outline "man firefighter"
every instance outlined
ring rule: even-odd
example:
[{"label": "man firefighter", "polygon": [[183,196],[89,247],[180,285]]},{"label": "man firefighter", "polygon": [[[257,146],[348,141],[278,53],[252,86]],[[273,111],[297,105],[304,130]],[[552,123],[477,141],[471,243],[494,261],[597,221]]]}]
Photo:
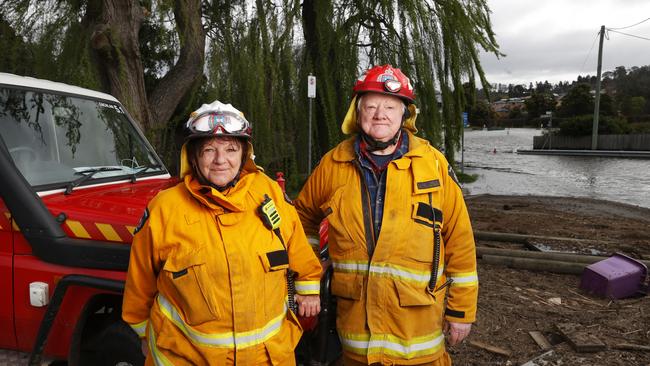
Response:
[{"label": "man firefighter", "polygon": [[445,349],[445,338],[452,347],[468,336],[476,314],[478,287],[474,239],[468,213],[460,187],[451,166],[442,154],[423,139],[416,137],[414,92],[409,80],[400,70],[389,65],[371,67],[356,83],[352,101],[342,124],[342,132],[353,135],[326,154],[307,181],[295,202],[299,215],[310,241],[317,240],[319,223],[326,217],[329,222],[329,252],[333,268],[331,291],[337,298],[337,329],[343,348],[344,365],[369,364],[400,365],[451,365],[451,360]]}]

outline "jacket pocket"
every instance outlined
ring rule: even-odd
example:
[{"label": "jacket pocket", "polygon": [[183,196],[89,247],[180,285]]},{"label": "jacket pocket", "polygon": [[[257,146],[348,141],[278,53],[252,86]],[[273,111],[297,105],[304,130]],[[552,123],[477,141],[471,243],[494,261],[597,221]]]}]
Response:
[{"label": "jacket pocket", "polygon": [[[257,253],[262,265],[263,271],[262,277],[259,278],[259,283],[255,283],[256,287],[256,293],[263,305],[265,314],[269,320],[278,315],[281,304],[285,303],[288,292],[287,270],[289,267],[288,262],[283,259],[287,251],[281,250],[263,253]],[[284,255],[280,253],[278,252],[284,252]]]},{"label": "jacket pocket", "polygon": [[362,279],[363,277],[355,275],[351,276],[348,274],[336,273],[332,281],[331,286],[331,291],[332,295],[342,298],[353,300],[359,300],[361,297],[363,286]]},{"label": "jacket pocket", "polygon": [[286,314],[286,318],[281,326],[280,334],[277,335],[264,342],[268,357],[272,365],[292,365],[294,360],[294,350],[300,340],[302,333],[302,327],[293,312],[289,311]]},{"label": "jacket pocket", "polygon": [[[442,212],[435,205],[433,201],[433,206],[429,205],[428,199],[425,195],[426,202],[417,201],[412,204],[411,221],[413,235],[408,236],[408,249],[405,253],[405,258],[418,262],[430,265],[433,261],[434,253],[434,237],[435,239],[434,229],[435,223],[442,224]],[[443,254],[442,235],[441,236],[440,251],[441,257]]]},{"label": "jacket pocket", "polygon": [[[361,215],[353,215],[351,207],[343,207],[352,203],[343,203],[343,197],[346,187],[341,187],[335,191],[330,200],[320,206],[326,217],[329,223],[328,231],[328,235],[330,242],[329,250],[331,255],[336,256],[343,256],[347,254],[352,250],[362,248],[360,244],[355,243],[355,238],[359,239],[358,235],[354,238],[350,230],[354,232],[358,225],[362,228],[363,222],[361,217],[356,217]],[[359,237],[363,240],[363,236]]]},{"label": "jacket pocket", "polygon": [[278,250],[264,253],[258,253],[261,262],[265,272],[270,272],[288,269],[289,267],[288,254],[286,250],[282,249]]},{"label": "jacket pocket", "polygon": [[400,306],[404,307],[417,306],[427,306],[435,304],[435,299],[427,292],[426,285],[420,284],[416,284],[400,281],[394,281],[395,286],[398,294]]},{"label": "jacket pocket", "polygon": [[201,247],[200,249],[185,253],[173,253],[166,261],[163,267],[163,272],[167,283],[170,284],[175,294],[170,294],[183,316],[186,323],[190,325],[198,325],[213,320],[218,319],[218,314],[217,309],[210,305],[208,300],[207,285],[210,281],[206,266],[206,262]]}]

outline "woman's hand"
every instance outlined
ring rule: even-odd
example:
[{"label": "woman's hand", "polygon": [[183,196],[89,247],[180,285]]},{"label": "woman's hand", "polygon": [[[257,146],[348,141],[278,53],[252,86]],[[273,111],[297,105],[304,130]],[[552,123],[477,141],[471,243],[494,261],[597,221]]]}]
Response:
[{"label": "woman's hand", "polygon": [[148,343],[146,338],[142,338],[141,341],[141,350],[144,356],[147,357],[148,353]]},{"label": "woman's hand", "polygon": [[472,324],[470,323],[461,323],[451,322],[445,321],[443,328],[443,332],[447,335],[447,341],[450,346],[456,345],[462,342],[470,333]]},{"label": "woman's hand", "polygon": [[320,311],[320,299],[319,295],[301,295],[295,294],[295,300],[298,305],[298,316],[309,317],[317,315]]}]

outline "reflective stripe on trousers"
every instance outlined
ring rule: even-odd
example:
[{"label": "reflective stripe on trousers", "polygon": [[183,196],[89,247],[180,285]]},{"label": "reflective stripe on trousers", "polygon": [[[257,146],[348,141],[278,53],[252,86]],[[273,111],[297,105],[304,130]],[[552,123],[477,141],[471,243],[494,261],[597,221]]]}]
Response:
[{"label": "reflective stripe on trousers", "polygon": [[406,359],[431,355],[441,350],[444,344],[444,336],[440,330],[430,335],[412,338],[411,340],[405,340],[389,334],[376,334],[372,336],[365,334],[350,334],[338,333],[345,351],[361,355],[369,355],[382,353],[401,358]]},{"label": "reflective stripe on trousers", "polygon": [[[412,366],[451,366],[452,364],[449,354],[445,351],[441,356],[432,362],[423,362],[425,363],[412,364]],[[342,359],[342,366],[366,366],[369,364],[366,362],[361,362],[351,358],[348,353],[344,353]],[[383,365],[379,362],[370,364],[370,366],[379,366]]]}]

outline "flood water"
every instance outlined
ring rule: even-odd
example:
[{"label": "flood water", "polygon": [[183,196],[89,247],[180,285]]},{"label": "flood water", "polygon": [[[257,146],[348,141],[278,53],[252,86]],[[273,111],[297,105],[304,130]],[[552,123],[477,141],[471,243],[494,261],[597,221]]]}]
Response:
[{"label": "flood water", "polygon": [[[510,129],[493,131],[465,130],[464,172],[470,174],[479,174],[477,182],[464,184],[464,188],[471,194],[538,195],[585,197],[615,201],[650,208],[650,159],[641,159],[529,155],[517,154],[516,149],[532,149],[533,137],[542,134],[542,130],[530,129]],[[459,151],[455,157],[460,163],[461,155]]]}]

